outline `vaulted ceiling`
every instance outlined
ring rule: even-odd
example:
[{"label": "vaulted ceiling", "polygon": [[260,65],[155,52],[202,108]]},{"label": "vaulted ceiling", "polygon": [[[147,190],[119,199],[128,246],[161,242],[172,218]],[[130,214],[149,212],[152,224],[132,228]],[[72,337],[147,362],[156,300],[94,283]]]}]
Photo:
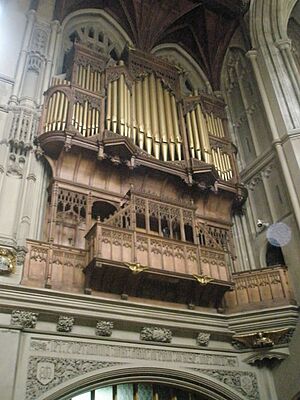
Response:
[{"label": "vaulted ceiling", "polygon": [[221,68],[226,51],[232,36],[247,9],[248,2],[244,0],[56,0],[55,18],[62,21],[66,15],[76,10],[90,8],[101,8],[111,15],[125,30],[136,47],[141,50],[149,52],[157,45],[165,43],[176,43],[182,46],[197,62],[202,68],[215,90],[219,89]]}]

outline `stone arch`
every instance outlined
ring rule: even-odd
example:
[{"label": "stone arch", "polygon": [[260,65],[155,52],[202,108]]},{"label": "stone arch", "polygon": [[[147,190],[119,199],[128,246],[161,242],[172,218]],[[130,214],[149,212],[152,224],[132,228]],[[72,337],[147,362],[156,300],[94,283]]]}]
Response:
[{"label": "stone arch", "polygon": [[[212,93],[212,88],[208,79],[200,67],[196,62],[182,47],[177,44],[171,43],[165,43],[157,46],[153,48],[152,52],[154,55],[167,60],[169,62],[173,63],[177,67],[180,72],[181,80],[181,88],[185,95],[189,94],[194,90],[199,90],[203,92]],[[191,86],[192,90],[191,90],[183,84],[186,79],[190,81]]]},{"label": "stone arch", "polygon": [[288,0],[284,1],[278,0],[255,0],[251,2],[250,9],[250,34],[252,46],[254,48],[258,48],[264,44],[287,40],[287,26],[290,15],[294,7],[298,0]]},{"label": "stone arch", "polygon": [[139,364],[140,365],[123,366],[106,368],[101,371],[97,370],[73,379],[50,390],[41,395],[37,400],[67,400],[70,396],[85,392],[93,389],[117,384],[128,383],[138,383],[149,382],[173,386],[181,389],[195,392],[200,395],[205,396],[202,400],[247,400],[246,391],[244,396],[233,389],[228,385],[209,376],[204,373],[179,369],[174,369],[163,367],[156,367]]},{"label": "stone arch", "polygon": [[112,51],[112,47],[115,52],[117,57],[119,58],[126,43],[132,46],[132,41],[123,28],[106,12],[100,9],[82,9],[69,14],[62,23],[60,32],[56,46],[56,58],[59,62],[56,66],[56,72],[61,73],[64,54],[70,44],[69,39],[68,39],[71,34],[82,26],[87,26],[87,36],[90,36],[90,32],[93,32],[93,39],[91,36],[91,40],[98,40],[103,43],[103,51]]}]

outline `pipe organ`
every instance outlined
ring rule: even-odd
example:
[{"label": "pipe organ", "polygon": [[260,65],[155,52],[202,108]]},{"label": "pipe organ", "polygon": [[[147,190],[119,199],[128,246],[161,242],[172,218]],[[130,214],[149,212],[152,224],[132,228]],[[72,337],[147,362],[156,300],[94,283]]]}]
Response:
[{"label": "pipe organ", "polygon": [[130,88],[123,73],[117,80],[108,82],[107,93],[106,122],[106,128],[121,135],[129,138],[139,147],[156,158],[165,161],[169,161],[182,160],[182,141],[179,129],[177,107],[175,96],[168,89],[164,87],[163,82],[152,73],[140,79],[134,81]]},{"label": "pipe organ", "polygon": [[[107,61],[102,59],[98,60],[91,50],[82,56],[82,47],[75,44],[71,61],[65,79],[54,78],[46,97],[44,116],[44,132],[70,130],[87,138],[104,135],[103,129],[126,138],[139,148],[156,159],[164,162],[187,161],[187,157],[209,164],[213,164],[221,180],[228,181],[234,179],[233,156],[226,130],[226,119],[223,102],[220,106],[220,100],[196,92],[192,95],[184,98],[180,95],[177,71],[170,65],[165,66],[157,61],[149,62],[149,56],[142,67],[142,55],[136,61],[132,55],[135,50],[128,50],[130,57],[107,67]],[[181,107],[183,111],[183,127],[179,116]],[[184,152],[184,146],[188,147],[188,152]]]}]

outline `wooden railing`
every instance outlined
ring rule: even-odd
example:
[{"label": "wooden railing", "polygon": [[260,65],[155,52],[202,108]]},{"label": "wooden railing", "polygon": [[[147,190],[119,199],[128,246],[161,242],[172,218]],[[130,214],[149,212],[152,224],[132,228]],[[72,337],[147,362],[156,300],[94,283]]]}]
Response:
[{"label": "wooden railing", "polygon": [[213,249],[202,248],[198,245],[190,243],[164,238],[158,235],[138,232],[132,230],[113,227],[100,223],[96,223],[86,235],[88,255],[88,263],[97,258],[127,263],[139,263],[150,268],[164,270],[193,275],[199,275],[204,274],[219,280],[229,281],[230,277],[226,263],[226,253]]},{"label": "wooden railing", "polygon": [[37,241],[31,240],[27,240],[27,251],[25,262],[22,283],[27,286],[42,287],[49,287],[58,290],[77,292],[82,292],[84,288],[84,277],[83,270],[86,265],[86,251],[81,249]]},{"label": "wooden railing", "polygon": [[295,302],[293,293],[288,281],[287,267],[283,266],[275,266],[262,269],[242,272],[233,274],[233,281],[235,284],[233,290],[225,295],[226,308],[231,309],[237,309],[241,310],[245,309],[261,307],[267,307],[285,304],[291,304]]}]

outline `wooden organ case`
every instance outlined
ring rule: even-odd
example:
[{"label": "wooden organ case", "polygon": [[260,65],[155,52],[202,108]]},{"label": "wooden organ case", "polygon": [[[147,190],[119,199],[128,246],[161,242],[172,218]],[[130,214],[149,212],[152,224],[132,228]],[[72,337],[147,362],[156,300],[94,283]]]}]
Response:
[{"label": "wooden organ case", "polygon": [[130,48],[125,49],[121,60],[112,65],[108,58],[76,42],[66,60],[67,70],[65,79],[53,78],[51,86],[46,92],[38,139],[38,144],[51,165],[53,175],[49,189],[49,198],[43,242],[28,241],[28,251],[23,280],[23,284],[50,287],[54,289],[104,296],[128,298],[132,300],[173,304],[178,307],[221,307],[224,293],[232,287],[232,274],[236,260],[231,235],[231,217],[234,209],[239,208],[245,199],[246,193],[237,176],[234,146],[229,139],[224,104],[219,98],[196,91],[188,97],[181,96],[178,70],[172,65],[152,55]]}]

